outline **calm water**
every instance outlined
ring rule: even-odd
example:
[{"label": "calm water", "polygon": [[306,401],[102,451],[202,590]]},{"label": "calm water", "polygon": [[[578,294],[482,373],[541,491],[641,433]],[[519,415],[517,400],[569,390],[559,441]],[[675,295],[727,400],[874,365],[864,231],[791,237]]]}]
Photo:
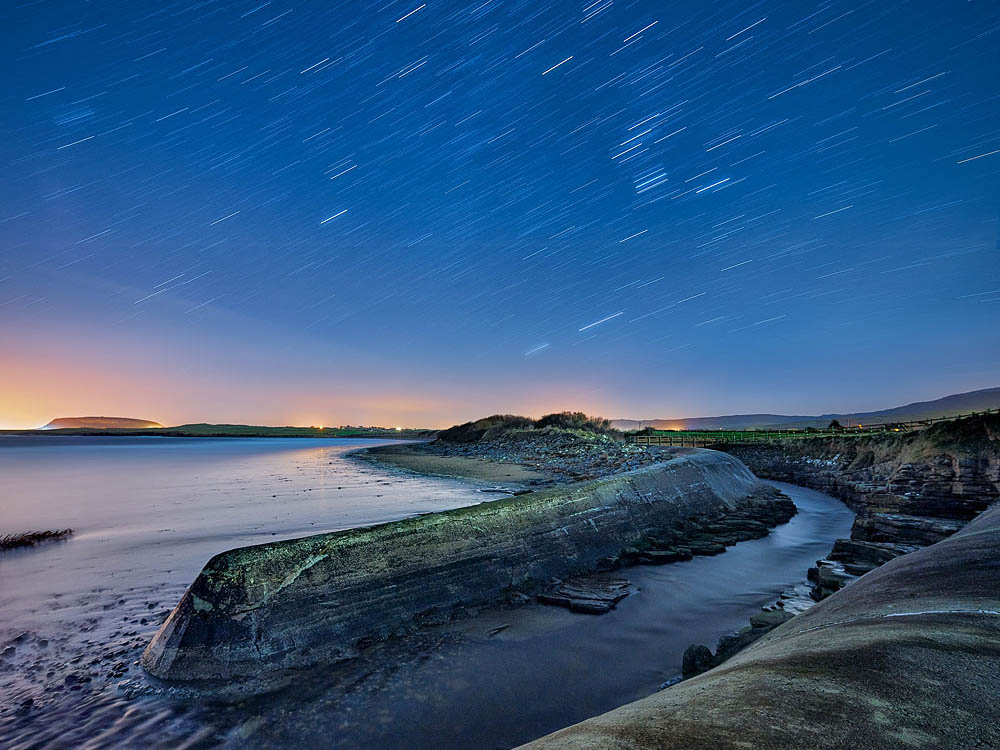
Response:
[{"label": "calm water", "polygon": [[70,541],[0,556],[0,652],[13,645],[0,659],[0,747],[205,747],[220,744],[271,748],[297,743],[312,747],[508,747],[647,694],[678,673],[683,649],[693,641],[712,645],[719,636],[745,625],[747,616],[802,579],[808,565],[827,554],[834,539],[849,534],[852,515],[839,501],[806,489],[780,485],[797,503],[801,514],[765,539],[742,543],[721,556],[656,568],[635,568],[626,572],[638,590],[609,615],[594,618],[536,606],[509,612],[485,612],[455,627],[421,636],[420,643],[380,647],[358,662],[304,673],[294,685],[262,697],[226,703],[152,685],[134,663],[163,618],[211,555],[231,547],[374,523],[483,501],[477,488],[451,480],[394,474],[344,456],[376,440],[64,438],[0,438],[0,532],[72,526],[77,532]]}]

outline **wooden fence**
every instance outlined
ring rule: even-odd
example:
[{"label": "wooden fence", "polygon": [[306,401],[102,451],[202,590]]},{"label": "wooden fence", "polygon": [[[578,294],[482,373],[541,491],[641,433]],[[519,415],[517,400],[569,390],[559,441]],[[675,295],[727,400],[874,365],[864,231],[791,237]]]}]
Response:
[{"label": "wooden fence", "polygon": [[751,443],[819,437],[846,437],[916,431],[935,423],[985,414],[998,413],[998,409],[987,410],[952,416],[911,421],[848,426],[836,428],[725,430],[655,430],[627,436],[628,442],[640,445],[660,445],[690,447],[701,447],[724,443]]}]

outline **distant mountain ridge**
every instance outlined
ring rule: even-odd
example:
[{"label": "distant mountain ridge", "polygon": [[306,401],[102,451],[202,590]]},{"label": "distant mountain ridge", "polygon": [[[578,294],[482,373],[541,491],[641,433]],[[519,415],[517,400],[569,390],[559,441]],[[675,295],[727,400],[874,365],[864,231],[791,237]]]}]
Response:
[{"label": "distant mountain ridge", "polygon": [[119,417],[91,417],[70,417],[54,419],[40,429],[44,430],[57,429],[140,429],[160,428],[164,426],[154,421]]},{"label": "distant mountain ridge", "polygon": [[976,411],[1000,408],[1000,386],[976,391],[950,395],[940,398],[877,411],[847,414],[799,415],[756,414],[648,420],[617,419],[611,421],[614,427],[621,430],[634,430],[649,427],[656,429],[729,429],[826,427],[834,418],[845,426],[861,424],[871,424],[897,421],[901,422],[950,416]]}]

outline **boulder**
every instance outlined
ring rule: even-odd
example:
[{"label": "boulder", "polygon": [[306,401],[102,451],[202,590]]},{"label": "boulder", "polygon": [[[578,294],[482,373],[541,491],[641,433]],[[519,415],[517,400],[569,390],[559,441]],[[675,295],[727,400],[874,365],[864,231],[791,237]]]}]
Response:
[{"label": "boulder", "polygon": [[684,679],[693,677],[706,671],[714,666],[714,656],[711,650],[707,646],[691,644],[685,651],[683,655],[682,672]]}]

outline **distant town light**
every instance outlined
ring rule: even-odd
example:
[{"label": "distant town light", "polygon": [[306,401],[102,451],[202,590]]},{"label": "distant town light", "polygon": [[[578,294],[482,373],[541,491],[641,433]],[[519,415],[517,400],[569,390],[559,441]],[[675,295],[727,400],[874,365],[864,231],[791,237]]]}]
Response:
[{"label": "distant town light", "polygon": [[394,428],[397,431],[402,431],[403,428],[398,426]]}]

